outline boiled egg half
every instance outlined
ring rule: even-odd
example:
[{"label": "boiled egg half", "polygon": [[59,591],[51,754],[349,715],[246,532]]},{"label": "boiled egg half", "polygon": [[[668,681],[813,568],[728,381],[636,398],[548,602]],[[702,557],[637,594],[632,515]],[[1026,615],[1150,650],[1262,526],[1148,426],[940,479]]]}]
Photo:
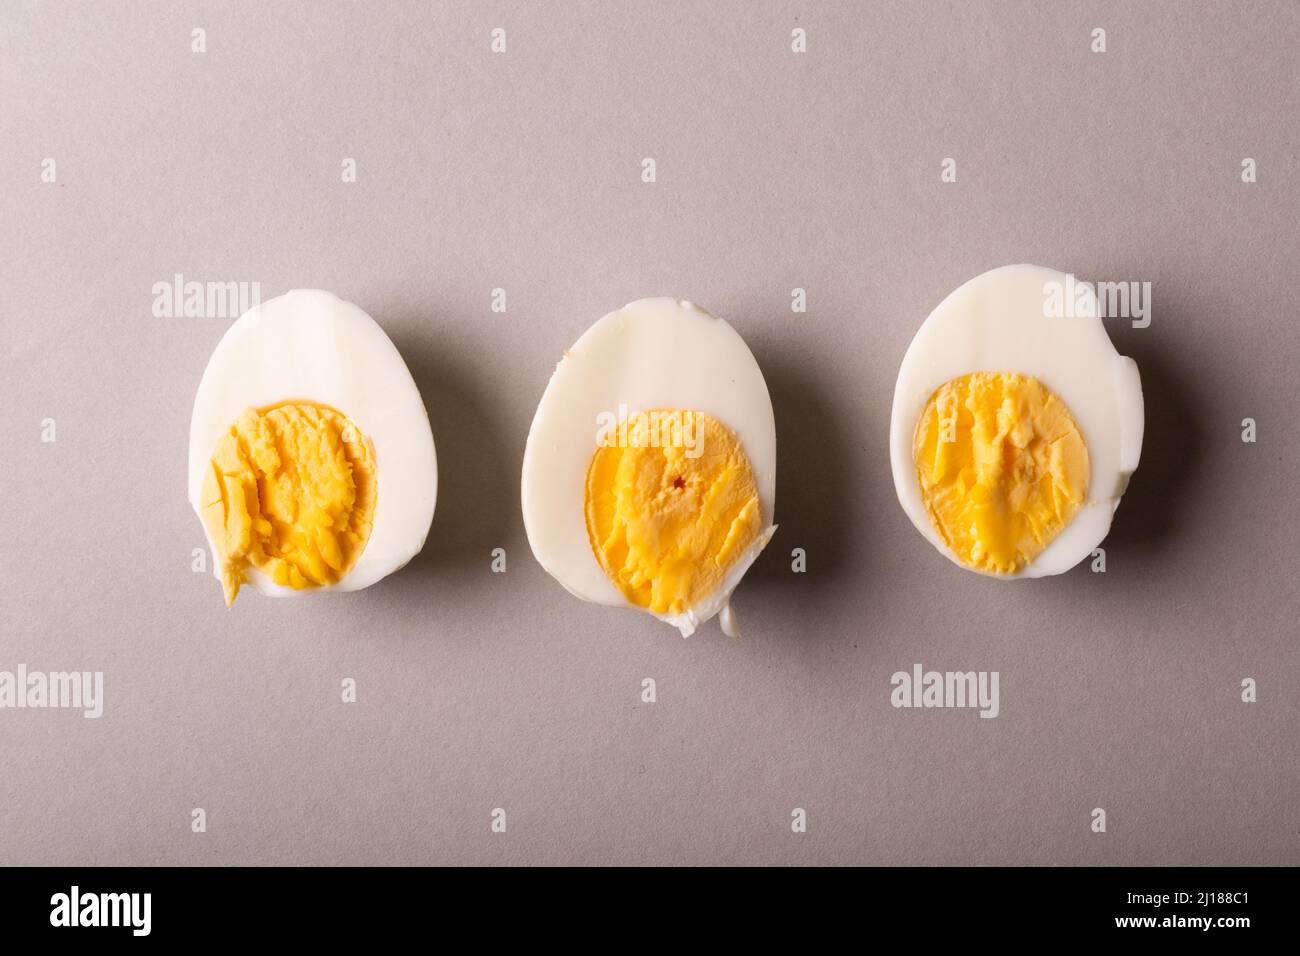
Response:
[{"label": "boiled egg half", "polygon": [[528,435],[522,470],[522,511],[530,546],[541,565],[573,594],[589,602],[644,611],[678,628],[684,638],[720,612],[724,632],[738,633],[729,602],[734,589],[774,533],[776,438],[772,405],[762,373],[746,344],[730,324],[687,301],[652,297],[633,302],[596,322],[564,353],[542,397]]},{"label": "boiled egg half", "polygon": [[[890,446],[892,471],[898,498],[914,525],[943,554],[966,569],[1002,578],[1037,577],[1065,572],[1090,555],[1108,533],[1114,512],[1139,461],[1144,429],[1143,395],[1136,363],[1116,352],[1091,289],[1058,271],[1031,265],[1014,265],[988,271],[957,288],[927,317],[904,356],[897,381],[892,412]],[[1068,315],[1057,314],[1049,305],[1063,288],[1082,289]]]},{"label": "boiled egg half", "polygon": [[367,587],[406,564],[423,546],[434,511],[437,487],[436,451],[424,403],[401,355],[379,325],[359,307],[319,290],[296,290],[252,308],[231,326],[210,357],[195,398],[189,442],[188,497],[204,528],[228,606],[246,583],[265,595],[286,596],[325,590],[351,591]]}]

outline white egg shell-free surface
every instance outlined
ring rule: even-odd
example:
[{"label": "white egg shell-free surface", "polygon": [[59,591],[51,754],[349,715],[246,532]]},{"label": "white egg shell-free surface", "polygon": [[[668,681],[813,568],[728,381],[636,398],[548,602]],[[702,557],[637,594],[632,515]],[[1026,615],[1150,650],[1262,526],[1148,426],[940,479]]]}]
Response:
[{"label": "white egg shell-free surface", "polygon": [[290,401],[307,401],[332,406],[350,419],[372,443],[378,482],[373,527],[365,548],[350,571],[331,587],[298,591],[276,585],[255,568],[248,571],[248,583],[266,595],[302,595],[317,590],[356,590],[369,586],[408,563],[422,548],[433,516],[437,489],[436,451],[426,409],[402,356],[378,324],[359,307],[320,290],[295,290],[248,310],[226,333],[211,356],[196,394],[190,432],[188,483],[189,500],[201,519],[200,497],[204,478],[217,442],[243,411]]},{"label": "white egg shell-free surface", "polygon": [[976,371],[1014,372],[1038,378],[1064,401],[1079,427],[1087,447],[1091,464],[1087,503],[1038,557],[1013,577],[1038,577],[1064,572],[1088,556],[1107,534],[1115,508],[1139,460],[1144,426],[1143,397],[1136,363],[1116,351],[1100,317],[1054,317],[1044,314],[1049,283],[1067,284],[1067,274],[1034,265],[1011,265],[983,273],[957,288],[931,313],[916,334],[901,363],[893,403],[890,440],[891,464],[898,499],[918,530],[952,561],[960,563],[936,532],[923,505],[913,457],[914,430],[927,401],[941,384]]},{"label": "white egg shell-free surface", "polygon": [[[764,523],[770,524],[775,510],[776,436],[772,405],[763,375],[744,340],[727,322],[690,303],[666,297],[637,300],[599,320],[584,333],[559,362],[539,404],[525,447],[521,487],[523,516],[529,541],[538,562],[570,592],[585,600],[616,607],[633,607],[612,583],[594,555],[587,533],[584,511],[585,478],[594,452],[602,415],[617,415],[624,405],[629,416],[652,408],[683,409],[707,413],[731,429],[739,438],[755,475]],[[728,573],[719,590],[683,615],[665,619],[687,633],[717,613],[771,534],[770,527]]]}]

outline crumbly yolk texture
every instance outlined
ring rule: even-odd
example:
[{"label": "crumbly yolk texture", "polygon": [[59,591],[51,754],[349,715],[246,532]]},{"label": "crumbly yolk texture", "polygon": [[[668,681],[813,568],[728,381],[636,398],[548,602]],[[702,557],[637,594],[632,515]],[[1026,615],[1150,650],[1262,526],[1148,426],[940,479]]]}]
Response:
[{"label": "crumbly yolk texture", "polygon": [[203,519],[216,549],[227,606],[233,603],[249,567],[259,568],[274,582],[297,590],[336,583],[353,565],[367,543],[372,528],[376,497],[376,472],[370,443],[347,417],[329,406],[297,402],[245,411],[217,443],[203,487]]},{"label": "crumbly yolk texture", "polygon": [[763,525],[755,476],[737,436],[716,419],[702,413],[680,410],[652,410],[631,416],[617,435],[611,434],[596,451],[588,469],[584,499],[587,530],[595,556],[616,587],[633,604],[657,614],[681,614],[717,589],[727,571],[757,538]]},{"label": "crumbly yolk texture", "polygon": [[913,452],[924,505],[935,530],[963,565],[992,574],[1014,574],[1035,558],[1070,521],[1086,500],[1090,459],[1082,435],[1064,402],[1034,377],[1002,372],[977,372],[951,380],[936,391],[925,406],[915,432]]}]

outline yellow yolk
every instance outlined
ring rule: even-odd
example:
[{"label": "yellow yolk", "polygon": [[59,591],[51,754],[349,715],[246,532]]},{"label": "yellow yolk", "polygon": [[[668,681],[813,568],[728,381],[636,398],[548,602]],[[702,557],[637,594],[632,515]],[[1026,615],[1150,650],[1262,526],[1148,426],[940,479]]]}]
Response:
[{"label": "yellow yolk", "polygon": [[216,548],[227,605],[233,603],[249,567],[258,568],[279,585],[300,589],[334,583],[353,566],[370,536],[376,499],[376,474],[370,444],[344,415],[328,406],[299,402],[245,411],[217,444],[203,488],[203,519]]},{"label": "yellow yolk", "polygon": [[933,394],[922,412],[914,437],[913,452],[924,505],[934,528],[961,562],[975,569],[996,574],[1014,574],[1035,558],[1072,519],[1086,499],[1089,470],[1089,454],[1080,432],[1064,402],[1035,378],[1012,373],[978,372],[949,381]]},{"label": "yellow yolk", "polygon": [[657,614],[680,614],[717,589],[725,573],[756,539],[763,525],[755,475],[736,435],[714,418],[694,411],[654,410],[633,415],[623,428],[611,431],[593,457],[587,473],[584,507],[589,538],[597,559],[621,593],[633,604]]}]

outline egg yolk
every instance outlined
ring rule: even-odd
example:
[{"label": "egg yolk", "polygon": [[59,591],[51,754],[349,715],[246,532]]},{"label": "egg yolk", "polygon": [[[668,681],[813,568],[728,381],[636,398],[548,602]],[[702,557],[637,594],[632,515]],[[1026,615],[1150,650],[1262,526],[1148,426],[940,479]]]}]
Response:
[{"label": "egg yolk", "polygon": [[587,472],[584,502],[588,536],[598,561],[620,592],[633,604],[657,614],[681,614],[717,589],[727,571],[757,538],[763,523],[754,473],[736,435],[716,419],[697,411],[653,410],[631,416],[617,429],[610,429],[598,447]]},{"label": "egg yolk", "polygon": [[1090,460],[1082,435],[1063,401],[1035,378],[1012,373],[978,372],[948,381],[931,396],[923,411],[914,436],[913,453],[923,501],[933,527],[960,561],[973,569],[996,574],[1014,574],[1035,558],[1072,519],[1086,499]]},{"label": "egg yolk", "polygon": [[297,590],[334,583],[354,565],[371,533],[376,499],[376,473],[371,445],[351,421],[335,409],[317,404],[297,402],[245,411],[217,443],[203,487],[203,519],[216,549],[227,606],[233,603],[249,566],[260,569],[274,582]]}]

